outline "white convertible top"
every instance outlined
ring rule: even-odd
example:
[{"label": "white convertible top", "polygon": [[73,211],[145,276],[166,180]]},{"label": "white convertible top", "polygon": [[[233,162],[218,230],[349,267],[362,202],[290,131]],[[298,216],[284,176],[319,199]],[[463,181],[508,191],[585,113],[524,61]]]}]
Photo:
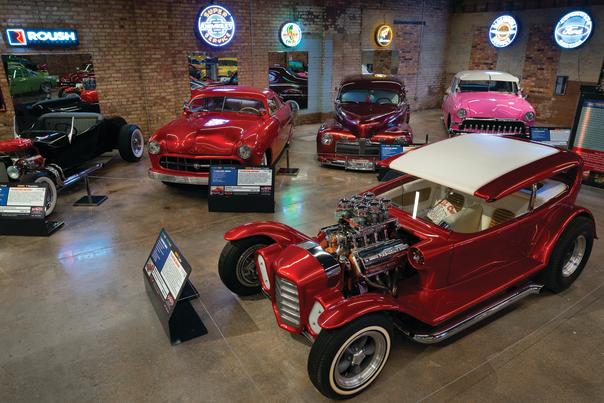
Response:
[{"label": "white convertible top", "polygon": [[466,71],[461,71],[456,74],[455,77],[461,80],[478,81],[503,81],[514,82],[518,83],[520,79],[510,74],[505,72],[485,70],[464,70]]},{"label": "white convertible top", "polygon": [[390,168],[451,188],[460,192],[472,195],[483,186],[516,169],[559,152],[556,148],[534,143],[486,134],[466,134],[438,142],[407,152],[390,163]]}]

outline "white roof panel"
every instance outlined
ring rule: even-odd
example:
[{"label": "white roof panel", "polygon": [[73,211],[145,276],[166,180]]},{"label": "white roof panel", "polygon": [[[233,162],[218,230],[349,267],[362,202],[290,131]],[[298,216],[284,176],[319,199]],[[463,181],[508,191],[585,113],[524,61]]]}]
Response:
[{"label": "white roof panel", "polygon": [[556,148],[534,143],[486,134],[465,134],[453,138],[441,141],[416,149],[404,154],[390,163],[390,168],[416,177],[425,179],[467,194],[473,194],[480,188],[507,173],[528,164],[559,152]]},{"label": "white roof panel", "polygon": [[472,81],[474,80],[497,81],[504,81],[519,82],[518,78],[508,73],[504,72],[485,70],[467,70],[456,73],[456,77],[462,80],[468,80]]}]

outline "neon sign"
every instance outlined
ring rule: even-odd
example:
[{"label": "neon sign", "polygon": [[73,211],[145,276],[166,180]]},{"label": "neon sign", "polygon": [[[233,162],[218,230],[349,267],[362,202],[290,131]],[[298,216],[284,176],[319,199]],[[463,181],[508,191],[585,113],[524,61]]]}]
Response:
[{"label": "neon sign", "polygon": [[390,25],[385,24],[378,27],[376,31],[375,38],[377,44],[382,47],[386,47],[390,45],[393,39],[393,31]]},{"label": "neon sign", "polygon": [[74,46],[78,44],[78,38],[77,31],[72,29],[39,29],[17,28],[9,28],[5,31],[6,33],[7,45],[14,47],[39,46]]},{"label": "neon sign", "polygon": [[285,46],[290,47],[294,47],[300,44],[302,37],[302,31],[300,26],[296,23],[292,22],[288,22],[283,25],[280,32],[280,37],[281,41]]},{"label": "neon sign", "polygon": [[593,25],[591,18],[588,14],[582,11],[573,11],[563,16],[556,25],[554,32],[554,37],[556,42],[560,47],[568,49],[577,48],[587,41],[592,33]]},{"label": "neon sign", "polygon": [[224,7],[216,5],[210,5],[202,10],[198,15],[197,24],[197,30],[202,39],[209,45],[215,47],[219,47],[226,46],[233,38],[235,34],[235,20],[231,13]]},{"label": "neon sign", "polygon": [[516,39],[518,31],[518,25],[516,19],[509,15],[502,15],[494,20],[491,25],[489,31],[489,39],[492,45],[498,48],[503,48],[508,46]]}]

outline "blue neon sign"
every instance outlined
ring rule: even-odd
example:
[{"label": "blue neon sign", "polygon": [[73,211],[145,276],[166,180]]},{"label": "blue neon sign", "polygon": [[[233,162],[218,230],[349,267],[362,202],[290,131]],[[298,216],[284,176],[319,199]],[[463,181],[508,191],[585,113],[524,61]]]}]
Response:
[{"label": "blue neon sign", "polygon": [[197,31],[202,39],[209,45],[215,47],[219,47],[226,46],[233,38],[235,34],[235,30],[236,26],[234,18],[230,11],[221,6],[215,5],[210,5],[202,10],[198,15],[197,24]]}]

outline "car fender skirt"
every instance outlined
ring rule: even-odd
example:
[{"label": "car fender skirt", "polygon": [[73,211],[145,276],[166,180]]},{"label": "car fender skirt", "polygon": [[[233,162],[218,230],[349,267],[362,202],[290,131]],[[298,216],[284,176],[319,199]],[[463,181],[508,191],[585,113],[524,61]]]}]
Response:
[{"label": "car fender skirt", "polygon": [[302,233],[291,227],[281,223],[270,221],[263,221],[259,222],[248,223],[232,229],[225,233],[224,238],[228,241],[233,241],[254,236],[265,236],[270,238],[279,244],[284,245],[293,244],[303,242],[311,239],[310,237]]},{"label": "car fender skirt", "polygon": [[400,311],[400,305],[391,296],[382,294],[372,293],[361,295],[348,298],[339,303],[328,308],[319,316],[318,321],[319,326],[323,329],[333,329],[338,328],[360,317],[370,313],[382,311]]}]

